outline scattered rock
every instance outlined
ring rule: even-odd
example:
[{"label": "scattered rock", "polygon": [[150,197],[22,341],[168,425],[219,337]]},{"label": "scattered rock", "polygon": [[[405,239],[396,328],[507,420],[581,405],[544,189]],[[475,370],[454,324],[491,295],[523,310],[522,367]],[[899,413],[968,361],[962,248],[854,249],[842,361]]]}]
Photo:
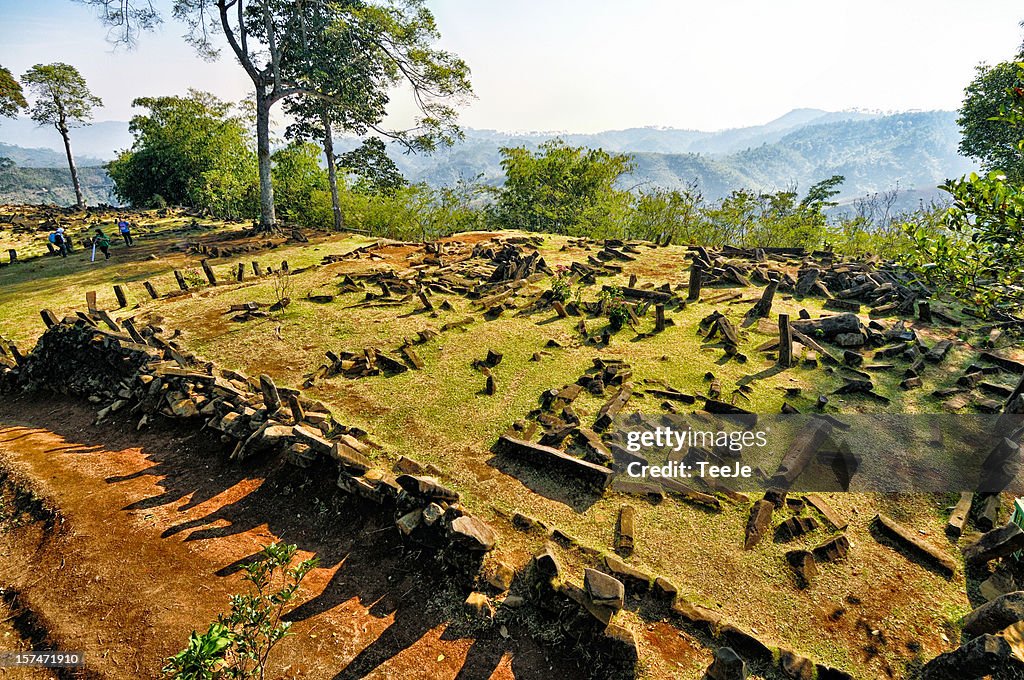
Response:
[{"label": "scattered rock", "polygon": [[471,551],[486,552],[492,550],[496,545],[497,537],[494,531],[484,522],[472,516],[464,515],[453,520],[449,526],[449,532],[453,544],[460,545]]},{"label": "scattered rock", "polygon": [[840,535],[821,544],[813,549],[813,553],[816,560],[821,561],[838,561],[844,559],[848,554],[850,547],[850,543],[848,539],[845,535]]},{"label": "scattered rock", "polygon": [[817,566],[812,552],[805,550],[793,550],[786,553],[786,560],[794,572],[797,578],[797,584],[801,589],[809,587],[812,584],[818,573]]},{"label": "scattered rock", "polygon": [[994,634],[1013,624],[1024,620],[1024,591],[1016,591],[998,597],[974,610],[962,619],[962,628],[964,635],[968,638],[972,638],[987,634]]},{"label": "scattered rock", "polygon": [[874,525],[879,531],[893,540],[901,547],[921,560],[929,567],[937,571],[948,578],[952,577],[956,570],[955,562],[940,550],[922,539],[912,530],[900,524],[883,514],[878,513],[873,520]]},{"label": "scattered rock", "polygon": [[507,591],[511,586],[515,576],[515,572],[511,566],[503,562],[497,562],[492,573],[488,577],[487,582],[493,587],[501,592]]},{"label": "scattered rock", "polygon": [[616,578],[596,570],[587,568],[584,572],[584,587],[592,603],[596,605],[610,608],[616,611],[620,610],[623,606],[625,594],[624,584]]},{"label": "scattered rock", "polygon": [[970,565],[980,565],[1001,557],[1005,557],[1019,550],[1024,550],[1024,530],[1012,522],[1004,526],[990,531],[982,536],[973,544],[969,546],[963,551],[966,562]]},{"label": "scattered rock", "polygon": [[745,661],[730,647],[718,647],[714,653],[714,660],[706,673],[706,680],[746,680],[748,675]]},{"label": "scattered rock", "polygon": [[494,611],[487,597],[484,593],[476,592],[472,592],[467,598],[464,603],[464,610],[474,618],[493,619]]}]

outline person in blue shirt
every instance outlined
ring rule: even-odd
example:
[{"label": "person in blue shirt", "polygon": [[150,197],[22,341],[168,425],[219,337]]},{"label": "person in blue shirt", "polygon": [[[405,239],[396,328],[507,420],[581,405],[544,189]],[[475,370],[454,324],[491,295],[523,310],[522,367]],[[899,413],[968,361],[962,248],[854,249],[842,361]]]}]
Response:
[{"label": "person in blue shirt", "polygon": [[119,231],[125,242],[126,246],[131,247],[134,243],[131,231],[130,223],[123,217],[121,217],[117,224]]},{"label": "person in blue shirt", "polygon": [[51,234],[53,244],[57,247],[62,258],[66,258],[69,250],[68,237],[63,228],[57,228],[53,234]]}]

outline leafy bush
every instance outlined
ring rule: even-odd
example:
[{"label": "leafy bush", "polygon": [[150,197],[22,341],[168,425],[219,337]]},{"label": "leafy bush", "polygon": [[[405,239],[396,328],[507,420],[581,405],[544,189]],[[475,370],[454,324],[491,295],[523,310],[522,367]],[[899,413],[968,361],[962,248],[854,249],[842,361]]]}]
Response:
[{"label": "leafy bush", "polygon": [[603,303],[604,309],[610,325],[613,331],[618,331],[629,322],[630,317],[626,302],[621,290],[615,287],[602,290],[600,299]]},{"label": "leafy bush", "polygon": [[571,270],[561,264],[555,267],[555,273],[551,283],[551,299],[560,302],[566,302],[572,296],[571,279]]},{"label": "leafy bush", "polygon": [[319,563],[315,557],[290,567],[297,551],[297,546],[278,543],[264,547],[260,558],[244,567],[244,580],[250,584],[250,592],[243,595],[233,595],[230,599],[230,614],[220,615],[203,634],[193,632],[186,648],[168,659],[163,671],[164,675],[175,680],[237,680],[253,678],[265,680],[270,652],[288,633],[291,623],[282,620],[285,608],[294,598],[303,578]]},{"label": "leafy bush", "polygon": [[249,135],[244,120],[233,111],[233,106],[205,92],[190,90],[186,97],[144,97],[133,100],[133,106],[147,109],[149,113],[133,116],[129,128],[134,137],[132,148],[122,152],[106,166],[115,186],[115,196],[135,206],[149,206],[157,195],[168,203],[208,209],[216,216],[231,218],[258,215],[258,188],[255,151],[249,146]]},{"label": "leafy bush", "polygon": [[[1024,303],[1024,188],[1019,180],[1011,180],[1002,171],[993,171],[984,177],[976,174],[948,181],[940,187],[952,197],[952,206],[939,213],[940,229],[934,225],[936,215],[920,213],[907,223],[906,230],[915,241],[916,249],[906,257],[907,264],[934,282],[941,281],[951,292],[986,314],[997,312],[1017,312]],[[1018,80],[1003,93],[1003,99],[990,122],[1002,125],[1006,129],[997,131],[1001,136],[1014,135],[1017,152],[1024,152],[1024,90],[1015,83],[1024,83],[1024,64],[1018,64]]]},{"label": "leafy bush", "polygon": [[182,277],[186,284],[190,288],[198,288],[206,285],[207,281],[206,277],[199,269],[192,267],[182,270]]}]

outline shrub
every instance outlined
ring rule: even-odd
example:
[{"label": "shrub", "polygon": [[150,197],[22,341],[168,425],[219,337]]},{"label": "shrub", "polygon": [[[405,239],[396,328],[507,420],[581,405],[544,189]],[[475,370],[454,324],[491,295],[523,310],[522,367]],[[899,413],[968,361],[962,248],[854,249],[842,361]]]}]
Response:
[{"label": "shrub", "polygon": [[193,631],[186,648],[168,659],[163,671],[164,675],[175,680],[238,680],[252,678],[265,679],[270,652],[288,633],[291,623],[282,620],[285,608],[294,598],[303,578],[319,563],[315,557],[290,567],[297,551],[297,546],[278,543],[264,547],[260,558],[245,566],[243,579],[250,584],[250,593],[230,596],[230,613],[220,615],[202,635]]}]

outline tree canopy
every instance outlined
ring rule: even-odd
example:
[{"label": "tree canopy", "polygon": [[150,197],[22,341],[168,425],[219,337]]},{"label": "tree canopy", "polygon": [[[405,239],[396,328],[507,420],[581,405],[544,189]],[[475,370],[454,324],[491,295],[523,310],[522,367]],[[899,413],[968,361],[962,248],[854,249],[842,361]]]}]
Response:
[{"label": "tree canopy", "polygon": [[0,66],[0,117],[14,117],[22,109],[27,107],[27,102],[24,96],[21,85],[7,68]]},{"label": "tree canopy", "polygon": [[357,178],[356,189],[369,192],[390,195],[408,183],[393,160],[387,155],[386,146],[380,138],[370,137],[363,141],[359,147],[338,157],[339,166],[346,169]]},{"label": "tree canopy", "polygon": [[506,181],[498,196],[497,217],[505,227],[563,234],[589,233],[597,223],[615,218],[616,211],[629,201],[628,192],[615,188],[616,180],[633,169],[633,162],[628,155],[610,153],[603,150],[569,146],[560,139],[545,142],[536,153],[522,147],[500,149]]},{"label": "tree canopy", "polygon": [[[452,103],[470,94],[469,69],[456,55],[434,47],[439,35],[434,18],[422,0],[383,0],[379,4],[357,0],[307,0],[286,3],[279,0],[174,0],[173,15],[188,27],[186,39],[204,55],[214,58],[218,52],[216,36],[221,35],[254,85],[262,228],[274,229],[275,221],[269,131],[270,108],[277,102],[289,98],[316,100],[330,103],[333,122],[353,130],[371,129],[401,141],[412,149],[430,149],[438,142],[451,141],[458,132]],[[150,28],[162,19],[149,0],[79,0],[98,8],[102,21],[119,30],[114,36],[117,41],[131,43],[139,30]],[[391,94],[400,84],[408,86],[420,114],[410,129],[389,130],[381,126]]]},{"label": "tree canopy", "polygon": [[60,61],[46,65],[36,64],[21,77],[33,95],[34,101],[29,111],[30,117],[41,125],[52,124],[60,134],[64,143],[69,168],[79,208],[84,208],[85,202],[71,146],[69,129],[89,124],[93,108],[102,105],[102,100],[91,93],[84,78],[75,67]]},{"label": "tree canopy", "polygon": [[320,152],[318,147],[308,143],[294,142],[274,153],[273,179],[275,183],[280,216],[284,222],[306,226],[320,226],[329,223],[330,208],[328,176],[318,161]]},{"label": "tree canopy", "polygon": [[209,209],[216,214],[232,217],[254,216],[256,207],[256,170],[255,155],[249,145],[249,134],[243,119],[229,104],[208,93],[193,90],[185,97],[149,97],[134,99],[133,106],[148,109],[147,113],[133,116],[129,128],[135,139],[131,149],[122,152],[108,167],[118,198],[140,207],[168,203]]},{"label": "tree canopy", "polygon": [[30,117],[39,124],[52,124],[60,131],[66,132],[70,128],[87,124],[91,120],[93,107],[102,106],[102,100],[91,93],[84,78],[75,67],[64,63],[57,62],[50,64],[36,64],[22,76],[22,80],[34,95],[34,102],[30,109]]},{"label": "tree canopy", "polygon": [[981,65],[977,67],[975,77],[965,89],[963,102],[958,120],[963,135],[958,149],[963,154],[979,160],[985,172],[1000,171],[1013,180],[1024,181],[1024,153],[1018,148],[1019,132],[997,119],[1004,112],[1013,105],[1015,90],[1024,91],[1024,86],[1017,63],[1005,62],[994,65]]}]

